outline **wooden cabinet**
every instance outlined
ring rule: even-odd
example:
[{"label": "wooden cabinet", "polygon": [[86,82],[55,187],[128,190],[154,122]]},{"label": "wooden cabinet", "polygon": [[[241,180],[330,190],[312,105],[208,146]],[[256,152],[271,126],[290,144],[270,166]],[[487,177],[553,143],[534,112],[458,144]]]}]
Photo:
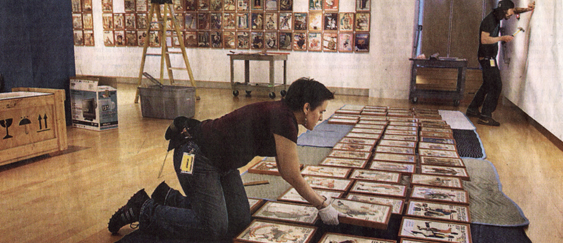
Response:
[{"label": "wooden cabinet", "polygon": [[64,106],[65,96],[65,91],[57,89],[29,88],[15,88],[9,93],[0,93],[0,165],[8,164],[14,162],[46,154],[61,152],[68,148]]}]

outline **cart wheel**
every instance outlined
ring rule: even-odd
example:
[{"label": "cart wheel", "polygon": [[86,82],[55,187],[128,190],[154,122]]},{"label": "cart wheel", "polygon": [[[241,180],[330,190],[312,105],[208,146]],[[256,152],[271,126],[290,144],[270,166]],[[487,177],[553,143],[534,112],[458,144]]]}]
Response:
[{"label": "cart wheel", "polygon": [[457,99],[453,101],[454,106],[459,106],[460,104],[460,100],[457,100]]},{"label": "cart wheel", "polygon": [[281,92],[280,90],[280,94],[282,97],[286,97],[285,96],[287,93],[287,91],[283,90]]},{"label": "cart wheel", "polygon": [[411,100],[412,103],[415,104],[418,102],[418,97],[413,97]]},{"label": "cart wheel", "polygon": [[270,92],[269,95],[270,98],[273,99],[276,97],[275,93],[274,92]]},{"label": "cart wheel", "polygon": [[233,92],[232,92],[235,97],[237,97],[239,95],[239,91],[237,90],[233,90]]}]

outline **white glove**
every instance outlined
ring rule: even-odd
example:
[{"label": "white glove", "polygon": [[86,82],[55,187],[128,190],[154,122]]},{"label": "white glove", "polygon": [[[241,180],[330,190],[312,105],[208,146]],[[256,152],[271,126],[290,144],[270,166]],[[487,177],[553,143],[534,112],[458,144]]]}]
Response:
[{"label": "white glove", "polygon": [[339,223],[338,217],[340,216],[344,216],[345,215],[336,210],[333,206],[329,204],[327,207],[318,210],[318,213],[321,218],[321,219],[325,224],[330,225],[338,225]]}]

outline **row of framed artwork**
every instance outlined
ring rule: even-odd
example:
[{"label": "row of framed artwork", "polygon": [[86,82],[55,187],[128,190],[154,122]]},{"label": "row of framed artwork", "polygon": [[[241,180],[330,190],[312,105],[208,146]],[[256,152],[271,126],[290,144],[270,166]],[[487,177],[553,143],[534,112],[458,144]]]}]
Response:
[{"label": "row of framed artwork", "polygon": [[[266,12],[226,13],[195,13],[177,14],[175,17],[179,30],[237,30],[298,31],[349,31],[370,32],[370,13],[344,12],[337,13],[309,12],[276,12],[270,13]],[[147,30],[148,21],[148,17],[146,13],[104,13],[102,16],[104,30]],[[83,14],[79,13],[73,13],[73,29],[93,29],[92,14],[90,13]],[[151,30],[160,30],[155,17],[152,19]],[[171,18],[166,21],[166,30],[173,30]]]},{"label": "row of framed artwork", "polygon": [[[174,11],[178,12],[187,11],[252,11],[256,10],[275,11],[293,11],[294,0],[171,0]],[[307,1],[308,9],[312,11],[317,11],[321,10],[328,11],[339,11],[340,0],[303,0]],[[149,11],[149,6],[150,0],[120,0],[125,12],[145,12]],[[72,13],[88,12],[92,12],[92,0],[72,0]],[[370,11],[371,7],[371,0],[355,0],[355,7],[356,11]],[[102,12],[114,12],[114,3],[119,0],[102,0]]]},{"label": "row of framed artwork", "polygon": [[[369,33],[359,32],[358,33],[348,32],[331,33],[327,32],[275,32],[221,31],[187,31],[181,33],[184,37],[184,44],[186,48],[205,48],[253,50],[274,50],[324,52],[369,52],[369,46],[370,38]],[[147,31],[125,31],[104,31],[103,38],[105,46],[130,47],[141,47],[149,40],[149,47],[160,47],[162,43],[157,32],[153,31],[147,35]],[[91,30],[74,30],[74,42],[75,46],[94,46],[94,32]],[[180,47],[179,39],[175,36],[167,39],[167,46]]]}]

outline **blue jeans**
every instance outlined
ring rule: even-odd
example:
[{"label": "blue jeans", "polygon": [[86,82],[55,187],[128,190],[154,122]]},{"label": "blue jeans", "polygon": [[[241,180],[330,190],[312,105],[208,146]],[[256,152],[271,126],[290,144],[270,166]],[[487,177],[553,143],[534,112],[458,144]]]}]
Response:
[{"label": "blue jeans", "polygon": [[483,78],[483,83],[475,95],[472,101],[468,107],[469,109],[477,111],[482,105],[481,113],[483,116],[492,117],[492,114],[496,109],[498,102],[502,89],[502,83],[499,69],[498,64],[494,58],[495,67],[491,67],[490,60],[480,60],[479,62],[482,70]]},{"label": "blue jeans", "polygon": [[[248,200],[240,174],[238,170],[221,171],[205,156],[201,152],[197,144],[190,142],[174,150],[174,165],[179,181],[186,196],[184,197],[179,191],[171,190],[166,197],[164,205],[160,205],[150,198],[142,207],[139,227],[141,231],[167,238],[179,238],[191,240],[211,241],[220,240],[230,240],[235,237],[250,224],[251,218]],[[180,172],[180,165],[184,151],[195,153],[193,174],[185,174]]]}]

